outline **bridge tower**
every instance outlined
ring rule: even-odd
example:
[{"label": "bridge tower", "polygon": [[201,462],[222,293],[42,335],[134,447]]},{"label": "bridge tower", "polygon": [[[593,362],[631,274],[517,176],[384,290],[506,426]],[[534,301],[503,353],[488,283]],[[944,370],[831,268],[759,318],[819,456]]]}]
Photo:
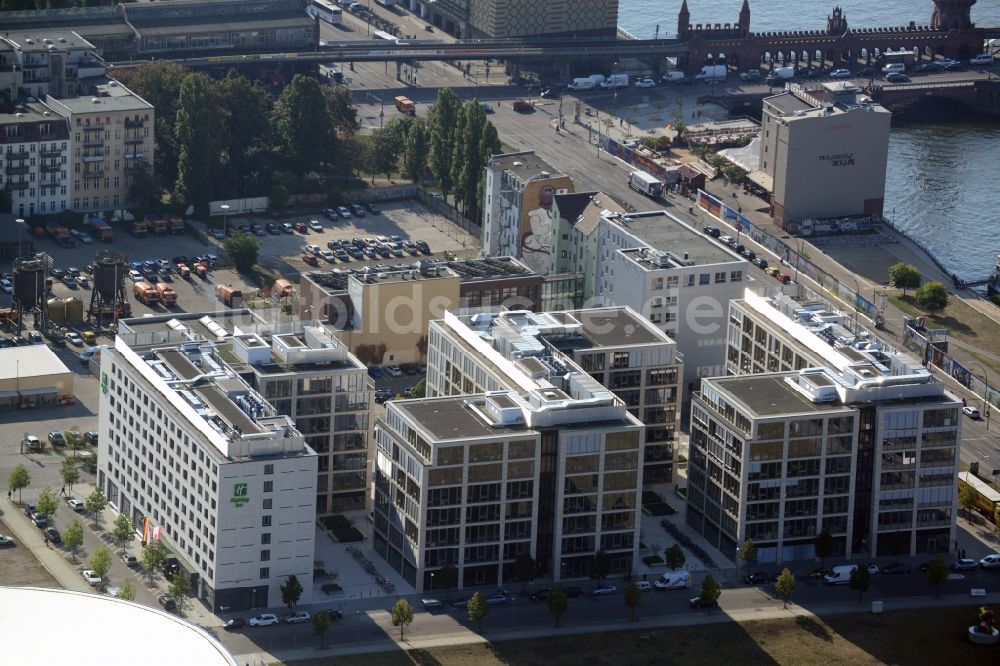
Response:
[{"label": "bridge tower", "polygon": [[967,29],[973,27],[971,19],[971,9],[977,0],[934,0],[935,7],[931,21],[931,28],[939,30]]},{"label": "bridge tower", "polygon": [[741,36],[745,36],[749,34],[750,30],[750,13],[749,0],[744,0],[739,15],[738,24],[738,28]]},{"label": "bridge tower", "polygon": [[848,25],[846,16],[840,6],[835,6],[831,15],[828,16],[826,33],[830,35],[838,35],[846,33],[848,29]]},{"label": "bridge tower", "polygon": [[686,0],[683,0],[678,16],[677,33],[678,39],[686,39],[690,28],[690,15]]}]

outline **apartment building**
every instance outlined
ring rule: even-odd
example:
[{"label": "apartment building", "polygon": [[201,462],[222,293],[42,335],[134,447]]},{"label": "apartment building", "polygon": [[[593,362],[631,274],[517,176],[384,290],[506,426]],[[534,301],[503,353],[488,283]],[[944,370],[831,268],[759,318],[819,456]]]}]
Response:
[{"label": "apartment building", "polygon": [[80,93],[79,81],[84,78],[103,75],[106,70],[104,63],[95,55],[96,47],[73,30],[40,29],[34,27],[21,30],[5,32],[0,38],[0,91],[8,94],[11,99],[44,99],[50,95],[54,97],[73,97]]},{"label": "apartment building", "polygon": [[77,211],[91,211],[121,208],[129,204],[129,192],[137,174],[143,171],[151,172],[153,162],[155,109],[150,104],[115,80],[103,77],[81,82],[80,96],[57,99],[50,95],[46,97],[45,105],[68,120],[72,147],[70,209]]},{"label": "apartment building", "polygon": [[902,358],[872,357],[837,370],[827,367],[703,380],[701,392],[692,399],[687,512],[687,523],[734,561],[740,542],[753,539],[761,562],[776,563],[814,558],[816,538],[823,531],[832,535],[835,556],[865,559],[877,556],[947,553],[954,541],[961,403],[919,364]]},{"label": "apartment building", "polygon": [[510,256],[520,259],[537,275],[547,275],[553,272],[553,254],[554,234],[557,224],[554,205],[555,196],[575,191],[571,177],[556,171],[532,151],[493,155],[486,169],[484,193],[484,207],[481,246],[483,256]]},{"label": "apartment building", "polygon": [[315,512],[319,516],[366,510],[370,493],[370,412],[372,393],[366,367],[321,322],[293,320],[266,321],[249,310],[230,310],[218,313],[187,313],[122,320],[118,333],[132,346],[184,342],[194,340],[214,342],[226,367],[243,379],[280,414],[291,417],[297,430],[304,436],[306,445],[317,454]]},{"label": "apartment building", "polygon": [[794,83],[787,91],[764,99],[759,159],[761,169],[750,176],[772,194],[771,213],[777,222],[791,229],[806,220],[882,214],[883,210],[891,113],[865,96],[859,88],[850,82],[838,81],[819,84],[816,90],[808,90]]},{"label": "apartment building", "polygon": [[[112,506],[141,526],[150,521],[145,538],[159,538],[177,554],[192,577],[194,594],[216,612],[281,606],[280,587],[289,575],[295,575],[304,587],[300,603],[309,604],[312,597],[318,458],[290,416],[280,414],[228,366],[216,341],[207,339],[145,344],[159,336],[147,333],[131,339],[121,335],[102,355],[97,486],[105,492]],[[220,326],[210,320],[201,326]]]},{"label": "apartment building", "polygon": [[300,285],[299,312],[303,319],[316,318],[328,323],[349,349],[374,365],[422,361],[425,351],[427,325],[432,320],[441,317],[446,310],[488,310],[504,307],[535,309],[540,305],[543,278],[533,273],[521,262],[510,256],[445,262],[426,260],[391,267],[383,265],[357,270],[314,271],[302,274]]},{"label": "apartment building", "polygon": [[540,4],[515,0],[409,0],[408,7],[434,26],[454,35],[465,38],[506,38],[532,36],[568,36],[603,35],[612,37],[616,34],[619,0],[584,0],[576,2],[557,0]]},{"label": "apartment building", "polygon": [[376,423],[374,550],[420,592],[434,589],[434,575],[447,564],[457,568],[459,587],[513,583],[515,558],[524,551],[535,557],[539,573],[557,580],[588,575],[596,552],[605,551],[615,573],[627,573],[635,566],[639,544],[640,480],[643,427],[618,399],[583,373],[570,375],[560,388],[545,380],[535,381],[527,391],[502,391],[465,396],[389,401],[385,418]]},{"label": "apartment building", "polygon": [[684,393],[696,390],[699,379],[723,374],[726,360],[726,329],[728,302],[742,296],[749,282],[746,259],[665,211],[626,215],[612,213],[602,214],[598,229],[598,251],[593,269],[596,276],[594,299],[612,306],[627,306],[643,315],[675,341],[684,357]]},{"label": "apartment building", "polygon": [[600,293],[597,286],[600,227],[604,216],[623,215],[627,212],[608,195],[598,192],[557,194],[554,199],[555,217],[558,226],[553,236],[553,272],[558,275],[577,274],[582,277],[581,296],[585,299],[593,299]]},{"label": "apartment building", "polygon": [[[628,412],[646,425],[643,452],[642,478],[644,487],[671,483],[684,361],[674,341],[630,308],[595,308],[585,310],[539,313],[508,311],[470,315],[446,314],[445,318],[430,323],[426,383],[426,396],[451,396],[506,390],[520,390],[523,372],[535,376],[546,374],[564,358],[573,361],[567,368],[579,368],[610,390],[625,403]],[[470,334],[489,345],[489,353],[468,343]]]},{"label": "apartment building", "polygon": [[18,218],[26,219],[36,214],[48,214],[66,210],[69,199],[69,179],[70,163],[69,131],[67,121],[43,104],[35,102],[16,105],[13,113],[0,113],[0,187],[11,194],[11,212]]}]

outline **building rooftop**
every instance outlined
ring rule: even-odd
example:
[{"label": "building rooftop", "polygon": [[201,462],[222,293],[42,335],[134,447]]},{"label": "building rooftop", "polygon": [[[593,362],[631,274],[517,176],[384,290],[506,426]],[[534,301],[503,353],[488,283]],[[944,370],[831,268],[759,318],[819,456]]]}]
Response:
[{"label": "building rooftop", "polygon": [[368,269],[336,269],[325,271],[309,271],[302,274],[303,278],[308,279],[329,294],[347,291],[351,279],[376,283],[407,281],[416,281],[441,278],[453,278],[457,276],[463,285],[481,281],[523,276],[528,277],[536,276],[529,268],[516,258],[505,256],[479,259],[467,259],[452,261],[419,260],[413,263],[400,263],[389,265],[378,263]]},{"label": "building rooftop", "polygon": [[7,381],[13,381],[35,377],[45,377],[56,374],[69,374],[71,371],[47,345],[28,345],[16,347],[0,348],[0,380]]},{"label": "building rooftop", "polygon": [[484,417],[485,411],[471,407],[486,400],[481,396],[444,397],[397,401],[392,405],[417,423],[437,441],[462,440],[485,437],[500,437],[514,433],[526,433],[531,432],[523,423],[512,425],[502,425],[489,422]]},{"label": "building rooftop", "polygon": [[505,170],[522,181],[526,182],[540,176],[547,177],[562,176],[563,174],[543,160],[532,151],[519,152],[495,155],[490,159],[489,168]]},{"label": "building rooftop", "polygon": [[615,347],[654,344],[673,343],[672,339],[629,307],[618,308],[597,308],[571,312],[572,316],[583,324],[581,331],[583,337],[598,347]]},{"label": "building rooftop", "polygon": [[580,193],[558,194],[555,198],[560,217],[570,222],[579,233],[589,235],[599,227],[602,217],[609,213],[620,214],[625,214],[625,210],[608,195],[601,192],[590,192],[588,193]]},{"label": "building rooftop", "polygon": [[710,382],[743,405],[748,413],[763,417],[791,414],[843,411],[849,409],[838,402],[814,402],[803,393],[797,390],[786,381],[786,377],[795,377],[797,373],[778,373],[763,375],[747,375],[743,376],[711,379]]},{"label": "building rooftop", "polygon": [[27,30],[7,32],[0,36],[0,40],[10,43],[16,50],[27,53],[53,52],[51,51],[63,52],[73,50],[83,50],[90,51],[95,49],[94,45],[79,35],[75,30],[65,29],[31,29]]},{"label": "building rooftop", "polygon": [[52,123],[53,136],[44,136],[34,132],[28,133],[23,129],[15,136],[8,136],[6,132],[0,133],[0,143],[18,143],[30,141],[53,140],[57,139],[62,140],[68,137],[68,131],[65,119],[40,102],[17,104],[13,113],[0,113],[0,125],[46,122]]},{"label": "building rooftop", "polygon": [[147,111],[153,109],[152,105],[115,80],[105,76],[102,76],[80,81],[86,84],[88,88],[94,90],[94,94],[77,97],[56,99],[50,96],[46,98],[46,103],[56,109],[63,109],[68,114],[75,114],[132,111]]},{"label": "building rooftop", "polygon": [[776,111],[787,120],[794,120],[800,117],[817,117],[842,114],[858,110],[889,113],[889,111],[866,96],[860,88],[848,81],[821,82],[816,88],[807,90],[803,85],[792,83],[785,92],[764,99],[765,107]]},{"label": "building rooftop", "polygon": [[220,341],[230,337],[239,325],[252,325],[260,320],[247,308],[206,313],[173,313],[148,317],[136,317],[118,320],[118,337],[123,337],[132,348],[158,344],[196,340]]},{"label": "building rooftop", "polygon": [[621,250],[635,261],[646,265],[650,270],[740,262],[745,263],[745,259],[709,236],[697,230],[665,211],[609,216],[613,224],[625,230],[645,243],[648,249],[638,242],[635,249]]}]

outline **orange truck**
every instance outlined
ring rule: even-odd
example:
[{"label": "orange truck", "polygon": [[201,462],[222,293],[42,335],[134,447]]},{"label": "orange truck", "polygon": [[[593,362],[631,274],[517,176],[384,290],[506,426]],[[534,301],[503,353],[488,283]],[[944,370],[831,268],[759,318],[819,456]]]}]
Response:
[{"label": "orange truck", "polygon": [[160,297],[156,289],[148,283],[143,281],[139,281],[134,284],[133,289],[133,293],[136,299],[147,305],[158,302],[160,301]]},{"label": "orange truck", "polygon": [[416,115],[416,110],[414,102],[405,96],[398,96],[393,99],[398,111],[405,114],[412,115]]},{"label": "orange truck", "polygon": [[113,242],[113,234],[112,227],[98,218],[95,218],[90,221],[89,225],[91,231],[97,239],[103,242]]},{"label": "orange truck", "polygon": [[148,215],[147,214],[146,219],[148,221],[150,230],[154,235],[158,236],[166,234],[168,230],[167,220],[160,216]]},{"label": "orange truck", "polygon": [[294,284],[285,279],[279,279],[274,282],[272,289],[272,295],[279,298],[284,298],[294,293]]},{"label": "orange truck", "polygon": [[69,229],[55,222],[51,222],[46,225],[46,234],[59,244],[67,241],[70,237]]},{"label": "orange truck", "polygon": [[167,306],[172,306],[176,304],[177,298],[177,294],[168,283],[160,282],[155,285],[155,289],[162,303]]},{"label": "orange truck", "polygon": [[230,285],[218,285],[216,292],[218,297],[226,306],[235,308],[240,306],[242,303],[242,291]]},{"label": "orange truck", "polygon": [[183,219],[179,217],[173,216],[167,219],[169,229],[171,234],[183,234],[185,230],[185,223]]},{"label": "orange truck", "polygon": [[149,223],[144,219],[137,218],[131,222],[131,231],[134,236],[138,238],[142,238],[147,236],[149,229]]}]

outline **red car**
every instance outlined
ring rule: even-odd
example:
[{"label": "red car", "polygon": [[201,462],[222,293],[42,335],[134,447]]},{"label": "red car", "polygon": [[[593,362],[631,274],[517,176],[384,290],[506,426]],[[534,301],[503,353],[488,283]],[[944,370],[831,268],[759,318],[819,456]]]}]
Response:
[{"label": "red car", "polygon": [[299,232],[305,235],[308,231],[306,223],[299,221],[301,222],[295,222],[293,225],[294,230]]},{"label": "red car", "polygon": [[790,276],[786,274],[780,273],[775,276],[777,280],[783,284],[788,284],[791,280]]},{"label": "red car", "polygon": [[305,254],[301,257],[306,264],[314,266],[318,265],[318,260],[316,256],[311,254]]}]

